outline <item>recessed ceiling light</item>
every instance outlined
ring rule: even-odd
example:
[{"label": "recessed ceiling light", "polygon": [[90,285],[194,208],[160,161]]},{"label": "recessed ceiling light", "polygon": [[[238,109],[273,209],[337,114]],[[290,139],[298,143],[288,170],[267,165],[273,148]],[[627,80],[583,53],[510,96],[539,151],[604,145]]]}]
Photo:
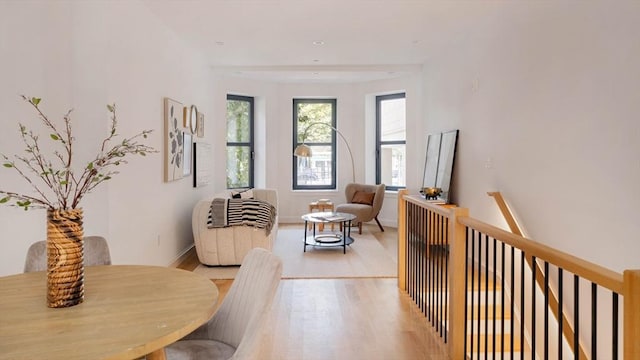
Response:
[{"label": "recessed ceiling light", "polygon": [[313,44],[316,45],[324,45],[325,43],[325,42],[321,40],[320,40],[313,41]]},{"label": "recessed ceiling light", "polygon": [[319,75],[319,72],[313,72],[313,75]]},{"label": "recessed ceiling light", "polygon": [[317,59],[314,59],[311,61],[315,62],[319,62],[321,60]]},{"label": "recessed ceiling light", "polygon": [[222,41],[216,41],[215,44],[219,46],[223,46],[225,43]]}]

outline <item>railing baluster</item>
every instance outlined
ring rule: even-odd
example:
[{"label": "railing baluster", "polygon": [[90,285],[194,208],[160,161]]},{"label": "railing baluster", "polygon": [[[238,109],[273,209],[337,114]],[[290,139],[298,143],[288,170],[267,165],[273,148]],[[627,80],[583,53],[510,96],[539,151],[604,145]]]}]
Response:
[{"label": "railing baluster", "polygon": [[614,292],[612,294],[612,360],[618,359],[618,331],[619,327],[618,318],[618,293]]},{"label": "railing baluster", "polygon": [[424,264],[424,242],[428,240],[428,235],[425,231],[424,214],[425,210],[421,208],[417,221],[416,225],[420,234],[422,234],[421,238],[416,239],[416,246],[415,259],[418,270],[417,275],[415,282],[416,282],[417,303],[419,307],[423,313],[425,312],[424,301],[424,271],[425,273]]},{"label": "railing baluster", "polygon": [[[489,297],[489,275],[488,270],[489,272],[488,266],[484,267],[485,277],[485,285],[484,289],[485,299],[484,305],[485,315],[484,326],[485,324],[484,339],[484,348],[485,360],[488,360],[488,331],[489,315],[488,311],[489,307],[488,301]],[[489,240],[488,235],[485,234],[485,261],[487,265],[489,264]]]},{"label": "railing baluster", "polygon": [[438,259],[439,255],[438,250],[438,229],[437,214],[432,212],[432,219],[434,219],[433,226],[435,235],[433,239],[430,251],[432,251],[433,256],[432,260],[434,263],[434,276],[433,287],[434,291],[433,296],[434,309],[433,313],[434,325],[437,333],[438,329],[438,317],[439,299],[438,294],[440,290],[439,287],[439,263]]},{"label": "railing baluster", "polygon": [[558,325],[558,360],[563,360],[563,321],[564,317],[563,308],[563,269],[558,267],[558,315],[558,320],[559,318]]},{"label": "railing baluster", "polygon": [[580,320],[579,313],[579,276],[574,274],[574,350],[575,348],[574,354],[575,360],[579,360],[579,353],[578,349],[580,348],[579,339]]},{"label": "railing baluster", "polygon": [[441,244],[441,222],[440,215],[435,214],[436,221],[436,229],[437,234],[436,241],[436,254],[437,256],[436,261],[438,272],[437,271],[436,298],[436,320],[437,322],[436,331],[441,333],[441,317],[440,317],[442,305],[442,267],[440,250]]},{"label": "railing baluster", "polygon": [[496,286],[497,280],[496,276],[497,272],[497,240],[493,237],[493,302],[492,323],[493,327],[492,328],[492,335],[493,333],[492,340],[493,338],[492,347],[493,359],[495,360],[496,356],[496,297]]},{"label": "railing baluster", "polygon": [[[469,290],[469,269],[470,265],[469,254],[469,230],[468,227],[465,233],[465,282],[464,280],[465,288],[464,295],[465,299],[464,316],[464,353],[466,357],[468,347],[467,336],[468,330],[468,308],[467,304],[469,303],[468,288]],[[473,296],[470,297],[473,299]]]},{"label": "railing baluster", "polygon": [[423,284],[424,274],[423,262],[424,260],[424,242],[428,235],[424,231],[424,209],[420,209],[419,216],[417,219],[417,223],[416,225],[420,234],[423,234],[416,241],[416,248],[415,257],[418,268],[417,276],[415,280],[416,286],[416,302],[420,308],[423,313],[424,311],[424,282]]},{"label": "railing baluster", "polygon": [[532,256],[531,276],[532,292],[531,296],[532,300],[531,313],[531,324],[532,329],[531,334],[531,351],[532,349],[531,358],[532,360],[536,359],[535,355],[536,349],[536,279],[536,274],[537,264],[536,257]]},{"label": "railing baluster", "polygon": [[[420,256],[420,244],[424,238],[421,225],[422,211],[419,211],[415,219],[415,229],[418,236],[413,243],[413,257],[414,265],[419,268],[420,264],[418,256]],[[422,308],[420,300],[418,291],[419,287],[418,279],[420,279],[420,273],[419,271],[413,279],[413,292],[414,300],[419,307]]]},{"label": "railing baluster", "polygon": [[[412,214],[409,220],[410,224],[411,234],[411,238],[408,247],[407,255],[409,259],[409,270],[407,273],[408,278],[407,283],[408,289],[412,299],[417,304],[415,297],[415,279],[417,275],[415,271],[416,267],[415,260],[415,243],[419,236],[418,232],[417,234],[416,223],[418,214],[413,211],[409,212]],[[416,205],[410,204],[414,207]]]},{"label": "railing baluster", "polygon": [[423,314],[427,315],[427,311],[425,303],[425,299],[427,295],[426,290],[425,274],[427,270],[425,265],[427,260],[426,252],[427,250],[425,244],[429,242],[428,223],[426,217],[428,210],[424,209],[421,209],[419,224],[418,224],[420,231],[423,235],[420,240],[417,255],[419,271],[418,272],[418,279],[420,298],[419,306]]},{"label": "railing baluster", "polygon": [[444,246],[443,242],[444,240],[442,236],[443,230],[443,218],[441,215],[437,215],[438,221],[438,244],[438,265],[439,272],[438,297],[438,327],[441,338],[443,335],[443,315],[442,310],[444,306],[445,299],[443,299],[444,293],[444,281],[443,277],[444,271],[443,251],[442,250]]},{"label": "railing baluster", "polygon": [[543,348],[544,354],[544,359],[548,359],[548,350],[549,334],[548,330],[549,324],[549,263],[546,261],[544,261],[544,350]]},{"label": "railing baluster", "polygon": [[417,266],[419,270],[415,281],[416,283],[416,299],[418,305],[423,313],[425,312],[424,303],[424,266],[423,268],[424,260],[424,241],[428,240],[428,235],[424,229],[424,215],[425,211],[424,209],[420,209],[419,217],[418,217],[416,225],[420,234],[423,234],[416,240],[416,248],[415,257]]},{"label": "railing baluster", "polygon": [[433,291],[435,290],[433,285],[434,273],[433,252],[431,248],[431,244],[433,241],[433,225],[432,216],[428,217],[428,222],[429,226],[427,227],[428,239],[425,245],[427,253],[427,275],[426,280],[429,285],[429,292],[427,296],[428,302],[428,312],[429,320],[432,324],[434,323],[433,314],[433,299],[434,295]]},{"label": "railing baluster", "polygon": [[425,280],[428,285],[429,289],[426,299],[427,301],[427,316],[429,321],[433,324],[433,306],[432,302],[433,294],[433,283],[432,279],[433,275],[433,268],[432,253],[430,244],[433,240],[433,231],[431,219],[427,217],[428,221],[427,222],[427,240],[425,244],[426,260],[425,264],[427,269]]},{"label": "railing baluster", "polygon": [[515,325],[514,321],[515,315],[515,248],[512,246],[510,246],[511,254],[511,287],[510,310],[510,327],[511,331],[510,344],[510,359],[514,359],[514,345]]},{"label": "railing baluster", "polygon": [[471,316],[469,321],[470,323],[470,338],[469,336],[470,347],[471,359],[473,359],[474,349],[474,329],[475,313],[475,309],[474,302],[475,298],[474,294],[475,290],[475,230],[471,229],[472,239],[472,243],[471,268],[471,308],[470,306],[471,312]]},{"label": "railing baluster", "polygon": [[591,288],[592,292],[592,306],[591,319],[592,317],[591,326],[591,346],[592,344],[591,353],[591,359],[596,360],[597,356],[597,297],[597,284],[593,283],[592,284]]},{"label": "railing baluster", "polygon": [[504,350],[505,318],[505,260],[505,243],[501,241],[501,335],[501,341],[500,345],[501,351],[501,358],[504,358]]},{"label": "railing baluster", "polygon": [[525,314],[525,259],[526,253],[521,249],[520,265],[521,275],[520,284],[521,297],[520,295],[521,305],[520,310],[521,314],[520,331],[520,349],[521,359],[524,359],[524,338],[525,338],[524,334]]},{"label": "railing baluster", "polygon": [[407,291],[413,300],[413,285],[412,283],[414,275],[413,252],[413,246],[414,240],[416,236],[415,229],[413,225],[415,214],[412,203],[408,203],[407,206],[408,207],[407,212],[407,226],[408,230],[407,233],[408,237],[407,242],[407,249],[406,254],[407,262],[406,277]]},{"label": "railing baluster", "polygon": [[[410,279],[406,282],[409,284],[411,296],[415,303],[415,280],[417,273],[413,270],[417,269],[415,261],[416,242],[420,234],[417,233],[418,229],[416,227],[417,218],[419,214],[416,214],[415,211],[411,213],[413,214],[410,219],[411,225],[411,230],[412,236],[410,244],[410,252],[408,252],[409,259],[410,265],[410,271],[407,273],[410,274]],[[416,206],[412,204],[413,208]]]},{"label": "railing baluster", "polygon": [[482,235],[483,234],[479,233],[478,242],[478,273],[477,280],[478,285],[477,298],[478,308],[477,331],[478,334],[477,339],[478,359],[480,359],[481,341],[481,311],[482,309],[481,304],[482,282],[482,274],[481,270],[482,256]]},{"label": "railing baluster", "polygon": [[[445,281],[445,299],[446,299],[444,307],[444,323],[446,324],[446,328],[444,332],[444,342],[447,343],[447,336],[449,329],[449,321],[450,317],[448,315],[448,309],[449,289],[448,272],[449,244],[449,221],[448,217],[445,217],[445,229],[444,233],[446,246],[444,259],[445,263],[444,269],[445,273],[444,275]],[[465,250],[465,258],[466,256],[466,248]]]}]

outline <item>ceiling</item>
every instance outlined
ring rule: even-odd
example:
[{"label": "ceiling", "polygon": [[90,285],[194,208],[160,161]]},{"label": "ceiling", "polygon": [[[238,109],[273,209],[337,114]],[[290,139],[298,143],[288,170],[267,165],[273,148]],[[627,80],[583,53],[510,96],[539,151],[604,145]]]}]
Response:
[{"label": "ceiling", "polygon": [[495,15],[505,1],[398,0],[143,0],[144,4],[180,37],[193,47],[201,50],[214,71],[233,76],[281,82],[356,82],[396,77],[420,71],[422,65],[435,50],[474,30],[475,23]]}]

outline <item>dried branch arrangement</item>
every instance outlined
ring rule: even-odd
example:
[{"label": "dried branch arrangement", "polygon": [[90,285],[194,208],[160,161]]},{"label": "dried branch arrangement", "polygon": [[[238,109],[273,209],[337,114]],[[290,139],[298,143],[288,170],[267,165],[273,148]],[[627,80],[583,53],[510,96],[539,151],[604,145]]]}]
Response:
[{"label": "dried branch arrangement", "polygon": [[0,189],[0,202],[23,208],[40,208],[68,210],[77,208],[82,198],[100,184],[110,179],[119,172],[113,168],[127,162],[126,158],[131,155],[145,155],[156,151],[151,147],[138,142],[142,139],[146,139],[153,130],[145,130],[131,137],[116,141],[118,135],[116,131],[117,121],[115,104],[107,106],[111,118],[110,132],[102,142],[100,152],[78,172],[82,171],[79,175],[73,170],[73,140],[71,122],[71,109],[64,116],[64,128],[60,132],[55,124],[39,109],[41,98],[21,97],[34,108],[49,134],[48,138],[62,148],[53,152],[53,159],[49,159],[50,155],[42,152],[38,135],[20,123],[19,128],[21,137],[25,145],[25,155],[15,155],[11,158],[2,153],[3,167],[14,170],[29,183],[35,192],[32,196]]}]

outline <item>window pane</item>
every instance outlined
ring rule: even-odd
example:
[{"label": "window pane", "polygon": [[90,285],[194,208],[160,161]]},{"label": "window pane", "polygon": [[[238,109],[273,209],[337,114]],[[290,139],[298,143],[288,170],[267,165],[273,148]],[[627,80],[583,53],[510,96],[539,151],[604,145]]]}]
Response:
[{"label": "window pane", "polygon": [[315,146],[311,145],[312,155],[310,158],[297,157],[297,185],[331,185],[332,181],[332,172],[331,174],[332,165],[331,146]]},{"label": "window pane", "polygon": [[293,184],[293,189],[335,189],[336,185],[335,155],[335,144],[336,134],[333,129],[336,125],[336,99],[293,99],[294,110],[294,148],[303,143],[310,147],[312,154],[311,158],[294,157],[293,162],[294,171]]},{"label": "window pane", "polygon": [[380,149],[381,163],[381,167],[380,171],[381,177],[381,182],[389,186],[405,187],[406,183],[405,174],[406,174],[405,163],[405,144],[395,144],[393,145],[382,145]]},{"label": "window pane", "polygon": [[381,131],[381,141],[389,141],[406,140],[406,135],[405,124],[406,120],[405,107],[405,98],[401,98],[397,99],[391,99],[380,101]]},{"label": "window pane", "polygon": [[247,101],[231,100],[227,100],[227,142],[242,142],[246,143],[250,141],[250,103]]},{"label": "window pane", "polygon": [[227,146],[227,188],[242,188],[250,186],[249,179],[250,157],[250,148],[247,146]]},{"label": "window pane", "polygon": [[[332,138],[332,131],[331,127],[332,121],[332,103],[298,103],[297,111],[298,117],[298,141],[308,143],[330,143]],[[306,139],[302,138],[306,129],[308,129]],[[319,123],[326,124],[326,126],[318,124],[314,125],[309,124]]]}]

